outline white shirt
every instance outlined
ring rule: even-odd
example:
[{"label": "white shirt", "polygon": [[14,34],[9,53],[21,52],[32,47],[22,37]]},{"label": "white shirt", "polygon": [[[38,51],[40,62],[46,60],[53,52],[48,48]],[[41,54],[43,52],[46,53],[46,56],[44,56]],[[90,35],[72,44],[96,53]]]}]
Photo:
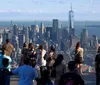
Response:
[{"label": "white shirt", "polygon": [[44,60],[44,57],[46,53],[46,50],[43,49],[42,52],[38,57],[38,62],[39,66],[46,66],[46,60]]}]

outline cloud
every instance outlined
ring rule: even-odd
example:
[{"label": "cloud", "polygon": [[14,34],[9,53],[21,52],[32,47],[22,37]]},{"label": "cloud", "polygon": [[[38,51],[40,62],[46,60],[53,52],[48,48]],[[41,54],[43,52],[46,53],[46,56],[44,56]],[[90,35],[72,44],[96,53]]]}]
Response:
[{"label": "cloud", "polygon": [[14,9],[9,9],[7,10],[0,10],[0,13],[42,13],[44,9],[36,9],[38,10],[34,9],[30,9],[32,10],[28,9],[24,10]]},{"label": "cloud", "polygon": [[8,10],[0,10],[0,13],[10,12]]}]

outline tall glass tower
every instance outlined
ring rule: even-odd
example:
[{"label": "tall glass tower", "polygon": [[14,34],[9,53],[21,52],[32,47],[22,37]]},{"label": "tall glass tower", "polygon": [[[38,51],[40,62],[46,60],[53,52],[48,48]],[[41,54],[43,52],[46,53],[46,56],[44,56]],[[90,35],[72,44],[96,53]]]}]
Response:
[{"label": "tall glass tower", "polygon": [[74,35],[74,13],[72,9],[72,3],[71,5],[71,10],[69,12],[69,35]]}]

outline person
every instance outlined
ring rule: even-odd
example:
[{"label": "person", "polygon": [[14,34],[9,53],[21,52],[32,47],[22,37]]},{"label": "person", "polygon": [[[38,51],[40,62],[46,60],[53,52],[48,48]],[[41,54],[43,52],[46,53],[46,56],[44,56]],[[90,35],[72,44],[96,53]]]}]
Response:
[{"label": "person", "polygon": [[28,50],[28,43],[26,41],[23,45],[22,51],[21,52],[23,56]]},{"label": "person", "polygon": [[11,44],[9,39],[6,39],[6,44],[3,45],[2,49],[3,51],[6,50],[6,55],[11,57],[13,51],[15,50],[12,44]]},{"label": "person", "polygon": [[9,60],[7,58],[3,58],[2,61],[3,68],[1,69],[0,70],[0,85],[10,85],[10,76],[6,74],[6,71],[8,71],[8,68],[7,68],[9,64]]},{"label": "person", "polygon": [[69,72],[63,74],[60,79],[59,84],[60,85],[84,85],[84,81],[78,73],[77,75],[76,69],[76,65],[75,61],[69,61],[68,66]]},{"label": "person", "polygon": [[12,74],[17,75],[19,75],[20,79],[19,80],[19,85],[33,85],[33,80],[34,80],[38,78],[38,75],[36,69],[29,65],[29,61],[28,57],[24,57],[24,65],[17,68],[13,70],[12,69]]},{"label": "person", "polygon": [[6,55],[6,50],[4,50],[3,53],[3,58],[7,58],[9,61],[7,69],[10,71],[11,69],[11,64],[12,60],[11,57]]},{"label": "person", "polygon": [[81,74],[82,76],[83,72],[82,74],[82,69],[83,57],[83,48],[80,47],[80,43],[79,41],[76,45],[75,52],[75,61],[80,75]]},{"label": "person", "polygon": [[59,84],[60,85],[84,85],[84,81],[79,74],[78,75],[75,71],[76,66],[75,61],[69,61],[68,66],[69,72],[63,74],[60,79]]},{"label": "person", "polygon": [[2,51],[0,49],[0,69],[4,68],[3,67],[2,63],[3,55]]},{"label": "person", "polygon": [[[56,73],[55,78],[55,82],[54,80],[55,85],[58,85],[59,83],[59,82],[61,75],[67,72],[67,68],[65,64],[64,62],[63,64],[63,61],[64,59],[62,54],[59,54],[57,57],[53,66],[53,69],[55,69],[55,75]],[[51,76],[52,78],[54,74],[51,72]]]},{"label": "person", "polygon": [[29,57],[32,58],[36,59],[37,58],[37,54],[35,50],[34,44],[33,43],[29,43]]},{"label": "person", "polygon": [[43,75],[39,80],[37,84],[38,85],[54,85],[51,81],[49,76],[50,72],[48,70],[44,70],[43,73]]},{"label": "person", "polygon": [[46,51],[43,46],[44,45],[40,45],[38,49],[39,49],[39,50],[38,63],[40,67],[40,72],[42,78],[42,75],[43,77],[42,72],[46,67],[46,58],[45,60]]},{"label": "person", "polygon": [[100,77],[100,45],[98,48],[98,53],[95,58],[95,64],[96,76],[96,85],[100,85],[100,79],[99,81]]},{"label": "person", "polygon": [[50,47],[49,56],[54,58],[53,59],[55,58],[55,50],[53,46]]},{"label": "person", "polygon": [[20,60],[19,65],[20,66],[24,65],[24,61],[23,58],[24,60],[24,56],[25,58],[28,53],[28,43],[26,41],[24,44],[23,42],[23,47],[21,52],[21,56]]}]

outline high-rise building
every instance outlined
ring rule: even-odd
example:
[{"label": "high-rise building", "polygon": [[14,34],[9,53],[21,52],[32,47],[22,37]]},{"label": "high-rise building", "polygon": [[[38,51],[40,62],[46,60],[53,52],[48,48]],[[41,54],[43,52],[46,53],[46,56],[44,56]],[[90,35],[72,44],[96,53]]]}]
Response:
[{"label": "high-rise building", "polygon": [[93,48],[97,49],[98,45],[98,37],[95,35],[93,35],[90,42],[90,46]]},{"label": "high-rise building", "polygon": [[7,33],[6,29],[4,29],[3,36],[3,43],[2,41],[3,44],[6,43],[6,39],[8,39],[8,31]]},{"label": "high-rise building", "polygon": [[58,41],[58,35],[59,23],[58,19],[53,19],[53,23],[52,32],[52,40],[54,41]]},{"label": "high-rise building", "polygon": [[87,47],[88,43],[88,30],[87,29],[83,29],[82,33],[81,34],[81,41],[80,39],[81,43],[81,44],[83,48],[87,48],[88,46]]},{"label": "high-rise building", "polygon": [[46,31],[45,35],[46,39],[51,39],[52,33],[52,27],[46,27]]},{"label": "high-rise building", "polygon": [[41,23],[39,33],[40,31],[40,37],[43,38],[44,38],[45,28],[45,27],[43,23]]},{"label": "high-rise building", "polygon": [[36,40],[36,34],[37,34],[36,30],[38,26],[39,25],[31,25],[31,29],[32,37],[32,42],[34,42],[35,44]]},{"label": "high-rise building", "polygon": [[29,31],[28,27],[24,27],[25,35],[25,42],[29,43]]},{"label": "high-rise building", "polygon": [[23,34],[19,34],[18,37],[19,44],[19,48],[22,48],[23,46],[24,41],[25,43],[25,35]]},{"label": "high-rise building", "polygon": [[19,29],[17,25],[13,25],[13,35],[18,36],[19,30]]},{"label": "high-rise building", "polygon": [[69,35],[73,35],[74,37],[74,30],[75,32],[74,27],[74,11],[72,9],[72,3],[71,5],[71,10],[69,12]]}]

